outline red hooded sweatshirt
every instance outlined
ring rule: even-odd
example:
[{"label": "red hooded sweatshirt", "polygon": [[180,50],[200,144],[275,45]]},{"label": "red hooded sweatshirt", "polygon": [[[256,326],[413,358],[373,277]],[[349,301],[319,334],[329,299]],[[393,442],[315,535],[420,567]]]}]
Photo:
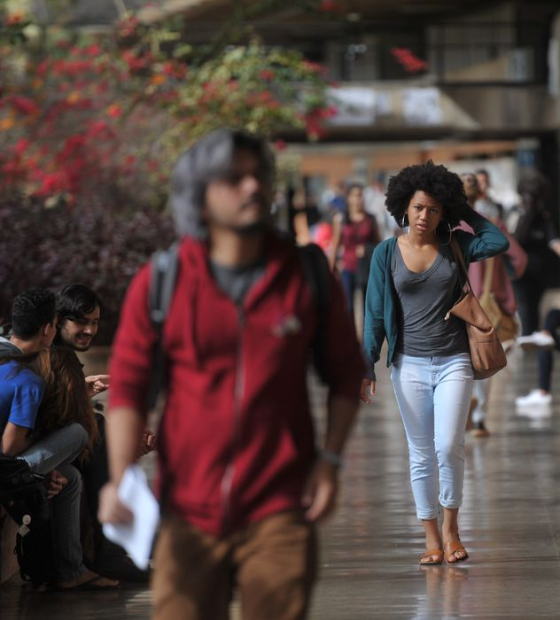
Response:
[{"label": "red hooded sweatshirt", "polygon": [[[309,351],[316,331],[318,310],[303,273],[297,248],[290,242],[271,234],[267,239],[267,256],[265,273],[250,290],[239,308],[218,289],[210,272],[207,249],[203,243],[185,237],[179,249],[179,272],[174,296],[164,330],[164,346],[169,360],[169,382],[165,412],[160,430],[160,473],[165,482],[166,509],[212,535],[223,536],[280,511],[301,509],[302,490],[315,456],[315,441],[307,387]],[[110,368],[111,380],[110,407],[129,406],[145,414],[145,402],[156,335],[148,315],[149,264],[132,281],[124,305],[114,345]],[[358,400],[360,383],[365,371],[360,349],[338,283],[331,277],[331,296],[325,330],[325,354],[330,393]]]}]

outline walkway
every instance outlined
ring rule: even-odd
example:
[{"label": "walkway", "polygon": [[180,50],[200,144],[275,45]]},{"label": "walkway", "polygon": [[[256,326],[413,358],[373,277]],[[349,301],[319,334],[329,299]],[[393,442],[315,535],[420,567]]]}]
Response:
[{"label": "walkway", "polygon": [[[471,554],[471,560],[455,567],[419,567],[416,560],[423,548],[421,530],[413,514],[404,437],[387,374],[381,368],[378,401],[370,408],[364,408],[347,455],[340,509],[335,518],[323,531],[322,579],[316,592],[312,620],[439,620],[457,618],[525,620],[560,617],[560,384],[556,383],[554,411],[516,415],[512,399],[533,387],[536,380],[536,356],[517,353],[512,358],[509,367],[496,378],[489,424],[493,436],[484,440],[468,440],[465,502],[460,519],[462,538]],[[127,618],[141,620],[149,618],[149,593],[136,587],[116,593],[37,594],[10,583],[0,591],[0,616],[2,620],[101,619]]]}]

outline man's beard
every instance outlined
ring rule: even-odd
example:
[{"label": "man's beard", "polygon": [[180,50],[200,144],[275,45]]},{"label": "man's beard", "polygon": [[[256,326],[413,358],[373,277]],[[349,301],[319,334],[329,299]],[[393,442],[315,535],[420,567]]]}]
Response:
[{"label": "man's beard", "polygon": [[271,219],[267,217],[266,219],[260,220],[244,226],[234,227],[232,230],[238,234],[243,237],[248,237],[261,234],[268,230],[271,226]]}]

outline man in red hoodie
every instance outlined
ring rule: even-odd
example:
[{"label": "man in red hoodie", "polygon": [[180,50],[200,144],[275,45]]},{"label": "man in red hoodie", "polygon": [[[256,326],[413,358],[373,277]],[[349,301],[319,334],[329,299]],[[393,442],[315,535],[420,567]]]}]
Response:
[{"label": "man in red hoodie", "polygon": [[[223,129],[207,135],[179,158],[172,180],[171,203],[180,237],[179,272],[162,339],[168,362],[167,401],[159,434],[160,485],[164,490],[163,520],[155,556],[153,588],[156,620],[195,619],[226,620],[233,586],[239,586],[244,620],[296,620],[306,616],[317,566],[315,525],[333,510],[337,493],[340,456],[355,416],[364,366],[339,285],[329,273],[329,300],[318,332],[319,307],[302,268],[301,255],[293,243],[275,232],[269,216],[275,163],[265,141],[242,131]],[[145,423],[147,390],[156,335],[147,310],[151,268],[148,264],[137,274],[128,291],[114,345],[110,373],[112,378],[107,427],[109,442],[111,479],[101,495],[100,519],[105,522],[128,523],[133,516],[117,499],[117,488],[126,467],[133,462]],[[308,354],[317,335],[322,339],[322,368],[328,387],[326,434],[318,450],[316,444],[307,388]]]}]

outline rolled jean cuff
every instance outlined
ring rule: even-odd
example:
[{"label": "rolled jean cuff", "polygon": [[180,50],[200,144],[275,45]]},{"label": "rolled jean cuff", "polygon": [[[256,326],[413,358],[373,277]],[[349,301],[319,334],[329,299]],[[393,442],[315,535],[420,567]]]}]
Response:
[{"label": "rolled jean cuff", "polygon": [[444,508],[453,510],[454,509],[459,509],[462,505],[462,500],[458,500],[460,501],[447,502],[445,503],[440,501],[441,506]]},{"label": "rolled jean cuff", "polygon": [[436,511],[433,513],[422,513],[417,512],[417,517],[420,521],[433,520],[438,518],[438,512]]}]

